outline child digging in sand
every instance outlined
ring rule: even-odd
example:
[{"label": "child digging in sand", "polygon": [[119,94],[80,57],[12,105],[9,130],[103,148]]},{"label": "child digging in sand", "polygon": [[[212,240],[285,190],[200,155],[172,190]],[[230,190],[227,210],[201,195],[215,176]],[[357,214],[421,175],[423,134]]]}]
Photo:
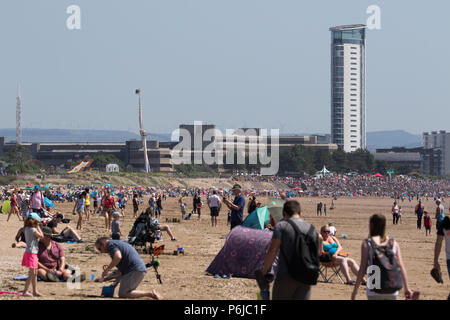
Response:
[{"label": "child digging in sand", "polygon": [[[43,238],[43,234],[38,224],[40,221],[40,217],[35,213],[31,213],[27,219],[25,223],[24,233],[27,246],[24,255],[23,254],[22,266],[29,268],[28,279],[26,280],[25,287],[23,292],[23,296],[31,297],[32,296],[42,296],[37,290],[37,282],[38,260],[37,256],[39,247],[39,240]],[[30,284],[32,284],[33,290],[33,294],[30,294],[28,291]]]}]

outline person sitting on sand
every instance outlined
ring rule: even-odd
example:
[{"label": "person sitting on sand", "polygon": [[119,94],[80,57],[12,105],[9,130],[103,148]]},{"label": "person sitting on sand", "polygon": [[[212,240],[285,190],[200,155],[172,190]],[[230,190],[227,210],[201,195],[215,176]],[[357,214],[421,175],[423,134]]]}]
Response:
[{"label": "person sitting on sand", "polygon": [[[38,259],[38,275],[42,280],[47,281],[56,282],[60,280],[65,281],[72,276],[72,271],[67,267],[63,247],[58,243],[52,240],[52,229],[48,227],[44,227],[42,230],[44,237],[40,240],[39,244]],[[81,276],[81,281],[83,281],[85,277]]]},{"label": "person sitting on sand", "polygon": [[24,231],[25,225],[25,221],[24,223],[24,227],[20,228],[17,233],[15,238],[15,242],[12,244],[12,248],[22,248],[27,246],[26,244]]},{"label": "person sitting on sand", "polygon": [[52,229],[53,234],[58,234],[64,237],[65,238],[70,238],[74,239],[78,242],[82,242],[82,240],[78,233],[69,226],[65,228],[60,232],[58,232],[56,228],[57,228],[58,224],[62,223],[62,221],[64,218],[63,214],[58,213],[46,226]]},{"label": "person sitting on sand", "polygon": [[149,292],[139,291],[136,290],[146,275],[147,270],[144,262],[134,247],[124,241],[116,240],[111,240],[106,237],[98,238],[95,244],[97,250],[98,250],[102,253],[109,253],[112,260],[110,264],[104,268],[100,282],[103,282],[103,279],[108,276],[109,272],[116,266],[120,273],[113,285],[115,287],[120,284],[119,292],[118,294],[119,298],[136,298],[149,297],[154,299],[161,300],[163,297],[154,290]]},{"label": "person sitting on sand", "polygon": [[353,285],[355,284],[355,281],[351,279],[349,271],[349,267],[356,276],[357,276],[359,272],[359,265],[352,259],[347,257],[339,256],[339,253],[343,250],[341,245],[335,236],[330,235],[330,228],[327,224],[321,228],[320,232],[320,236],[322,241],[323,247],[323,253],[320,257],[320,262],[333,262],[336,264],[340,265],[341,269],[346,280],[346,284]]}]

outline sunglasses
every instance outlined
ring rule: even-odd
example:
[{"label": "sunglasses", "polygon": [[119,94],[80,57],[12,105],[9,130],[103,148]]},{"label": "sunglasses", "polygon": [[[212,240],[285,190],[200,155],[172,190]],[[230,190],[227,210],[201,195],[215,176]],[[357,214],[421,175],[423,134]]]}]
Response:
[{"label": "sunglasses", "polygon": [[331,232],[329,231],[323,231],[321,232],[329,234]]}]

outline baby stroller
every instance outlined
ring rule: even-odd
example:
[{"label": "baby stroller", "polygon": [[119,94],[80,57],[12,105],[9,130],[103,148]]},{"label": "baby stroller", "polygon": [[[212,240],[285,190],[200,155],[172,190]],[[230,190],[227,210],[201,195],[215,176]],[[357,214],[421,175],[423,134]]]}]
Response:
[{"label": "baby stroller", "polygon": [[[141,213],[141,214],[135,221],[126,241],[130,244],[135,247],[144,247],[144,253],[151,253],[152,245],[157,238],[157,232],[159,231],[159,227],[157,223],[151,218],[149,214],[145,213]],[[147,248],[147,244],[149,244],[149,248]]]},{"label": "baby stroller", "polygon": [[164,245],[158,245],[153,248],[153,244],[157,238],[157,232],[160,233],[160,230],[157,222],[153,220],[148,212],[141,214],[135,221],[126,241],[130,244],[135,247],[144,247],[143,252],[151,255],[151,259],[150,263],[146,264],[147,268],[153,267],[155,271],[157,279],[161,285],[162,283],[161,277],[158,272],[158,268],[160,265],[159,259],[157,258],[164,250]]}]

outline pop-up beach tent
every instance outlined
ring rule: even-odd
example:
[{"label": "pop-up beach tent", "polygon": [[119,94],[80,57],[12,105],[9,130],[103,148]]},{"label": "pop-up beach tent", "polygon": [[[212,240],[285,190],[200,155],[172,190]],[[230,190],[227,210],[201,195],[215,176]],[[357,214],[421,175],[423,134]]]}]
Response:
[{"label": "pop-up beach tent", "polygon": [[267,206],[263,206],[265,207],[258,208],[247,216],[242,225],[243,227],[255,229],[264,230],[266,225],[270,224],[269,215],[269,211]]},{"label": "pop-up beach tent", "polygon": [[[244,278],[255,279],[255,271],[263,268],[264,260],[272,238],[273,232],[265,230],[260,230],[247,228],[239,226],[234,228],[228,235],[224,246],[207,269],[206,272],[213,275],[231,275],[234,277],[240,277]],[[277,264],[277,258],[272,267],[271,274],[276,274]]]}]

